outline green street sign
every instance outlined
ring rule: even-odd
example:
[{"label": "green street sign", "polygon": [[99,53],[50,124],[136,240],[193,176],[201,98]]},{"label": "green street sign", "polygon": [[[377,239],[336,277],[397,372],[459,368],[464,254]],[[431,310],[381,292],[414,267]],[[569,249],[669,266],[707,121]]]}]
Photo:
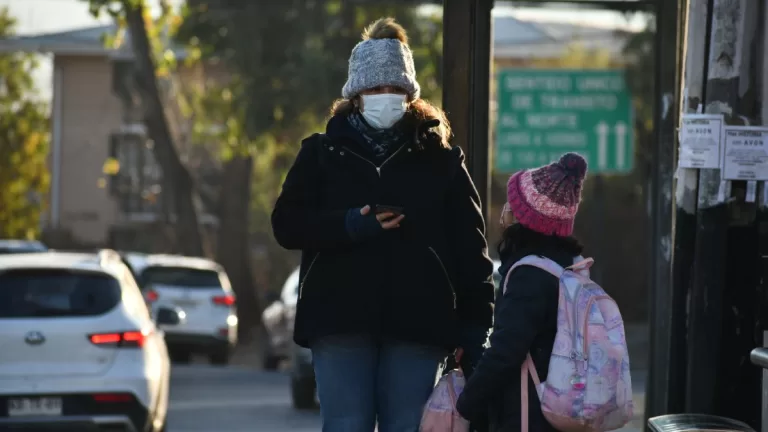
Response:
[{"label": "green street sign", "polygon": [[591,173],[627,173],[632,171],[634,159],[634,140],[632,100],[626,85],[623,71],[615,70],[512,69],[499,70],[497,85],[498,102],[495,165],[498,172],[509,173],[546,164],[556,160],[565,152],[576,152],[585,157]]}]

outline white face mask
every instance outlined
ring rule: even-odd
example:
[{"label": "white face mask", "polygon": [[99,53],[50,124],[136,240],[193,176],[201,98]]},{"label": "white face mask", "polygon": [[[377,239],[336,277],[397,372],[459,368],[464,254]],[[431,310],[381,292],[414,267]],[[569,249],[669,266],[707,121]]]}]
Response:
[{"label": "white face mask", "polygon": [[383,93],[385,94],[362,95],[362,114],[367,123],[371,126],[377,129],[386,129],[391,127],[396,123],[404,116],[406,109],[406,95]]}]

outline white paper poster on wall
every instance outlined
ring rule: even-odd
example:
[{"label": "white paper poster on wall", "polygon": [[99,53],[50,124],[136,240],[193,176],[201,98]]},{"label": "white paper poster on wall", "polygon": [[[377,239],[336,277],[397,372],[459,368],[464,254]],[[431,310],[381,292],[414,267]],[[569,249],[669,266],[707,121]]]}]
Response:
[{"label": "white paper poster on wall", "polygon": [[683,114],[680,133],[680,144],[678,164],[682,168],[716,169],[721,167],[721,151],[722,135],[725,124],[723,115],[703,114]]},{"label": "white paper poster on wall", "polygon": [[725,140],[722,170],[722,179],[727,180],[768,181],[768,128],[751,126],[726,126],[724,134]]}]

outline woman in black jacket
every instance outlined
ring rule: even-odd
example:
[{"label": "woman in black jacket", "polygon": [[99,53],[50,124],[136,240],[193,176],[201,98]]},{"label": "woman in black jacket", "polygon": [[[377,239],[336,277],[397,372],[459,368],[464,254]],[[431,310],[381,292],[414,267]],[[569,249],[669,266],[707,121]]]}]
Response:
[{"label": "woman in black jacket", "polygon": [[462,151],[447,144],[451,132],[442,110],[419,98],[419,88],[405,31],[391,19],[381,19],[368,28],[350,56],[348,80],[342,91],[344,99],[335,103],[325,133],[305,138],[273,210],[272,222],[275,238],[284,248],[302,250],[299,296],[294,333],[295,342],[312,350],[324,432],[372,432],[378,423],[379,432],[416,432],[424,405],[433,387],[439,365],[450,351],[461,346],[465,352],[462,363],[469,372],[481,354],[492,320],[493,285],[479,197],[464,164]]},{"label": "woman in black jacket", "polygon": [[[490,346],[484,353],[458,400],[457,407],[462,416],[473,421],[487,418],[492,432],[516,432],[522,430],[521,400],[521,367],[529,352],[542,383],[546,380],[557,328],[559,280],[540,268],[522,265],[508,274],[513,265],[526,256],[533,255],[550,259],[564,268],[573,265],[580,257],[583,248],[572,235],[574,221],[581,198],[581,191],[587,168],[585,160],[577,154],[568,153],[557,162],[540,168],[518,172],[508,181],[508,200],[502,213],[501,222],[505,230],[500,247],[502,284],[496,302],[494,326],[490,339]],[[543,416],[533,381],[528,376],[528,432],[556,432]]]}]

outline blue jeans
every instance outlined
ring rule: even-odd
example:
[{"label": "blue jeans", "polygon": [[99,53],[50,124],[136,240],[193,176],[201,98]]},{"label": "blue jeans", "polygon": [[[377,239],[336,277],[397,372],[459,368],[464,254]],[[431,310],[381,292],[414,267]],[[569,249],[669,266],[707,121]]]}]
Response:
[{"label": "blue jeans", "polygon": [[433,389],[440,365],[446,354],[442,350],[432,347],[394,342],[378,342],[366,336],[332,336],[318,340],[311,345],[324,432],[373,432],[378,420],[378,432],[418,432],[423,408]]}]

